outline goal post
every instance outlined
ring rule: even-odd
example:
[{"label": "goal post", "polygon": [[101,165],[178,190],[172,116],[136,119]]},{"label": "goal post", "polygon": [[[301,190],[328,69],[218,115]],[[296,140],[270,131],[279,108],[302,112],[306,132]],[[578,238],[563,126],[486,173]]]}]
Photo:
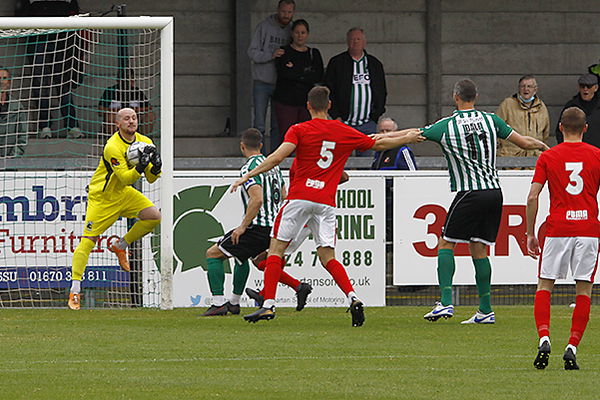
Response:
[{"label": "goal post", "polygon": [[[149,196],[162,211],[159,252],[150,248],[157,238],[144,238],[144,263],[154,263],[159,272],[148,278],[148,268],[143,265],[144,284],[154,290],[151,296],[144,293],[144,301],[139,305],[172,309],[173,235],[173,111],[174,105],[173,88],[173,17],[75,17],[0,18],[0,66],[19,75],[18,91],[13,88],[9,93],[20,101],[27,117],[27,121],[7,122],[18,128],[6,133],[0,120],[0,173],[4,182],[0,200],[0,272],[0,306],[19,306],[23,307],[56,306],[63,297],[66,285],[65,271],[71,264],[73,236],[81,236],[84,224],[79,215],[78,227],[72,225],[52,234],[42,231],[42,224],[37,222],[35,227],[25,229],[20,224],[30,220],[36,211],[45,223],[51,219],[66,221],[76,220],[75,211],[84,208],[85,186],[69,183],[71,179],[88,182],[101,157],[101,150],[109,134],[101,132],[106,121],[100,120],[101,111],[95,108],[101,88],[88,83],[95,80],[112,83],[129,78],[129,69],[142,76],[147,87],[131,89],[142,93],[136,101],[155,102],[159,112],[147,111],[158,123],[150,123],[151,139],[158,142],[163,162],[159,192]],[[47,78],[58,68],[71,68],[70,76],[79,97],[68,104],[80,117],[78,131],[66,123],[56,123],[65,108],[64,94],[56,89],[66,81]],[[43,36],[78,31],[87,32],[73,41],[47,43],[45,50],[50,56],[43,57],[44,65],[31,51],[27,37]],[[132,306],[124,299],[130,277],[106,267],[105,272],[117,282],[98,284],[101,289],[119,287],[109,297],[113,300],[102,303],[101,307]],[[45,89],[47,93],[46,104],[57,117],[51,122],[63,127],[64,135],[49,136],[46,141],[40,139],[41,127],[42,103]],[[120,42],[103,43],[103,32],[136,38],[134,54],[103,54],[127,47]],[[34,257],[27,254],[11,254],[19,240],[32,251],[37,244],[42,248]],[[52,58],[52,52],[66,51],[64,46],[74,46],[74,61],[68,62],[60,57]],[[36,184],[41,178],[57,182],[52,195],[45,193],[42,185]],[[24,155],[10,150],[22,139],[29,142]],[[14,58],[29,59],[28,65],[17,67]],[[99,66],[94,59],[108,58],[108,64]],[[36,278],[35,268],[47,275]],[[29,189],[32,200],[21,193]],[[15,238],[9,237],[14,231],[22,235]],[[0,114],[6,111],[1,108],[3,100],[0,93]],[[19,300],[20,296],[35,299],[30,301]],[[158,43],[144,43],[146,37]],[[78,70],[84,63],[89,70]],[[23,275],[23,271],[31,275],[32,280]],[[60,275],[61,283],[52,281]],[[115,76],[106,77],[108,70]],[[81,42],[87,42],[88,46],[79,46]],[[50,249],[62,249],[54,254]],[[8,265],[16,266],[1,271]],[[92,252],[90,259],[98,256]],[[73,78],[77,74],[85,78]]]}]

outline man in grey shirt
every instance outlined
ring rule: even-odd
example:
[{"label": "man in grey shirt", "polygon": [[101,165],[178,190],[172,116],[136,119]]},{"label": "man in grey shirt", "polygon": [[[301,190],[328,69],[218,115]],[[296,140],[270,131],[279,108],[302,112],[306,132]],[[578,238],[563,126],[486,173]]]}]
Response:
[{"label": "man in grey shirt", "polygon": [[[295,8],[295,0],[280,0],[278,4],[277,13],[270,16],[257,25],[248,50],[248,55],[253,62],[253,79],[254,127],[264,135],[267,109],[274,90],[277,76],[274,60],[285,53],[281,47],[289,44],[291,36],[291,23]],[[273,110],[271,110],[270,138],[272,138],[279,134]]]}]

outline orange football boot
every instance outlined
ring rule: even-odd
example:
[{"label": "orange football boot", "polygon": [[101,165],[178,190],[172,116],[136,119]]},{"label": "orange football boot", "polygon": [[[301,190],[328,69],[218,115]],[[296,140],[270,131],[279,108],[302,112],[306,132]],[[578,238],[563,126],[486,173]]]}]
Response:
[{"label": "orange football boot", "polygon": [[124,271],[129,272],[130,270],[130,266],[129,262],[127,258],[127,250],[120,249],[118,248],[113,244],[109,246],[109,250],[114,253],[115,253],[118,259],[119,263],[119,264]]},{"label": "orange football boot", "polygon": [[68,307],[72,310],[80,310],[80,308],[81,294],[71,293],[69,294]]}]

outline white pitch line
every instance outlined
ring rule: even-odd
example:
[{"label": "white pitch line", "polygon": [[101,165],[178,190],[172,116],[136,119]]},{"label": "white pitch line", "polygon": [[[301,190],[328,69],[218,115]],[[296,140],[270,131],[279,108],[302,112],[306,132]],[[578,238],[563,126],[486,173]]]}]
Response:
[{"label": "white pitch line", "polygon": [[[337,356],[271,356],[249,357],[193,357],[171,358],[152,358],[130,359],[86,359],[63,361],[65,360],[0,360],[0,367],[10,365],[24,364],[24,365],[47,364],[82,364],[105,363],[115,364],[138,363],[176,363],[199,362],[222,362],[233,361],[237,362],[250,361],[306,360],[343,360],[352,359],[356,360],[383,359],[403,359],[414,358],[418,359],[457,358],[463,359],[518,358],[528,359],[536,355],[534,353],[525,355],[504,355],[502,356],[490,354],[480,355],[423,355],[413,354],[391,355],[365,355],[355,356],[351,355]],[[586,352],[585,357],[596,357],[600,356],[599,354],[587,354]]]}]

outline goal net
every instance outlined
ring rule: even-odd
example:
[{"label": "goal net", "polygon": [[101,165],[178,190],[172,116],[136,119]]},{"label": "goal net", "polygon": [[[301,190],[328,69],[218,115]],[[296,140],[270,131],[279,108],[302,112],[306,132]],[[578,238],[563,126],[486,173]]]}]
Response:
[{"label": "goal net", "polygon": [[[172,18],[112,18],[72,17],[68,18],[0,18],[0,26],[9,27],[0,31],[0,209],[0,307],[65,307],[71,282],[71,265],[73,253],[83,233],[87,199],[86,187],[101,159],[104,143],[117,130],[114,121],[117,110],[126,107],[133,108],[139,116],[139,132],[150,137],[160,150],[163,158],[163,177],[151,185],[143,182],[143,178],[134,185],[169,216],[169,193],[172,165]],[[122,218],[102,234],[90,256],[82,282],[83,304],[84,308],[159,306],[170,308],[170,266],[161,274],[161,255],[168,260],[170,251],[170,228],[162,223],[163,241],[159,228],[130,247],[131,272],[122,271],[114,254],[108,251],[108,246],[122,236],[135,221]]]}]

